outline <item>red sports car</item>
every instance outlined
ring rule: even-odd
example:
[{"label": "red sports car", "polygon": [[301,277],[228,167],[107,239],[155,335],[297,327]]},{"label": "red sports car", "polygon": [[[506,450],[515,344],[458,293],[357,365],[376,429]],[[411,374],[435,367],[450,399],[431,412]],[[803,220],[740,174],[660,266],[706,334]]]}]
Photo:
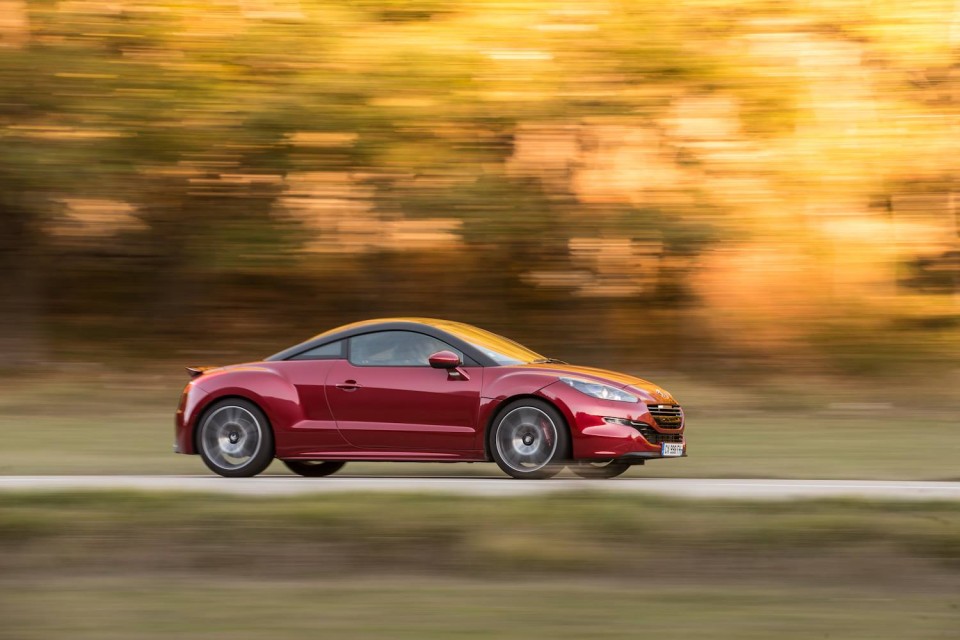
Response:
[{"label": "red sports car", "polygon": [[683,410],[669,393],[646,380],[615,372],[571,365],[538,354],[506,338],[466,324],[443,320],[405,318],[364,321],[334,329],[257,362],[214,368],[189,368],[192,378],[184,390],[176,414],[175,452],[200,455],[210,470],[227,477],[255,476],[278,457],[291,471],[306,476],[327,476],[351,461],[494,461],[513,478],[548,478],[566,466],[581,477],[610,478],[650,459],[686,456]]}]

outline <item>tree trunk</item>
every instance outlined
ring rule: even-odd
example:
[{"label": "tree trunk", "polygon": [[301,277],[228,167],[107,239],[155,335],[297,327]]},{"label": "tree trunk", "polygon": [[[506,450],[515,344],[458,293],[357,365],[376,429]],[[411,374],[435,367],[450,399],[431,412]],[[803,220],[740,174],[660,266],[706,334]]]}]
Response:
[{"label": "tree trunk", "polygon": [[41,281],[39,269],[39,246],[36,233],[32,226],[28,212],[21,208],[0,202],[0,367],[18,366],[26,364],[36,364],[43,360],[45,352],[42,338],[41,315]]}]

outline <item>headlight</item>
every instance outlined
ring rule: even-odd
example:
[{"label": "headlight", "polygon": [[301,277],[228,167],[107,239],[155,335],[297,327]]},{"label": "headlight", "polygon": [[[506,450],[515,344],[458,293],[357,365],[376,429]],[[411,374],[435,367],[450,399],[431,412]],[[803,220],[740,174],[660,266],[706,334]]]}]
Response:
[{"label": "headlight", "polygon": [[607,385],[574,378],[562,377],[558,380],[587,395],[600,399],[634,403],[639,401],[638,397],[614,387]]}]

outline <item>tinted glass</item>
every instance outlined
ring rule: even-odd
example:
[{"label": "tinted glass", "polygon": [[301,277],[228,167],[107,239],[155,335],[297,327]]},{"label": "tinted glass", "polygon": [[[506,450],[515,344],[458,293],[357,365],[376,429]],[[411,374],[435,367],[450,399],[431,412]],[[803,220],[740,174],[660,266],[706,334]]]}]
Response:
[{"label": "tinted glass", "polygon": [[339,359],[343,357],[343,347],[344,343],[343,340],[314,348],[294,356],[289,359],[296,360],[316,360]]},{"label": "tinted glass", "polygon": [[420,333],[405,331],[384,331],[350,338],[350,363],[360,366],[429,366],[429,356],[439,351],[446,350],[456,353],[463,359],[463,354],[449,345],[435,338]]}]

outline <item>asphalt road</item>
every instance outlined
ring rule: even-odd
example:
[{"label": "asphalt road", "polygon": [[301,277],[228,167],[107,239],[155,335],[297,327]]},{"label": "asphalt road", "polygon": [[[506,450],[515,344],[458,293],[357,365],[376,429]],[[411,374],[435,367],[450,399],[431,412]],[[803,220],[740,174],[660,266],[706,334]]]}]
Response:
[{"label": "asphalt road", "polygon": [[513,480],[506,477],[371,477],[345,476],[313,479],[290,476],[262,476],[255,478],[229,479],[206,474],[202,476],[0,476],[0,491],[122,490],[212,492],[256,496],[272,496],[374,491],[425,492],[485,496],[523,496],[574,490],[606,491],[690,498],[775,500],[783,499],[853,497],[860,498],[918,500],[960,500],[960,482],[733,479],[661,479],[627,478],[607,480],[554,479],[545,481]]}]

